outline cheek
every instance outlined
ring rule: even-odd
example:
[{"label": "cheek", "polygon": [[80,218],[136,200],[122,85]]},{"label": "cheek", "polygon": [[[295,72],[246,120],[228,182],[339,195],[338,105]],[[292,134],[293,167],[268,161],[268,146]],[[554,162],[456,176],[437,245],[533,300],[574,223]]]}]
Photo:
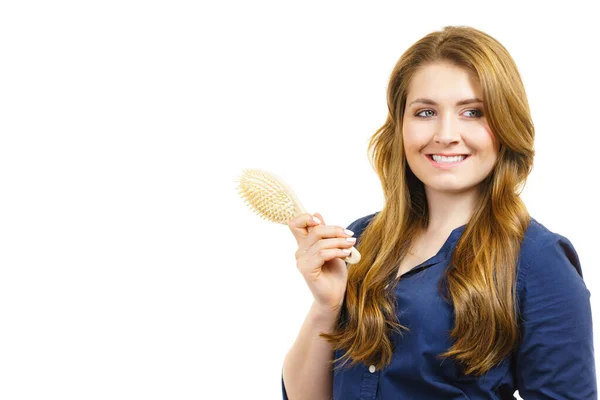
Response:
[{"label": "cheek", "polygon": [[486,130],[488,136],[487,139],[488,142],[492,142],[491,143],[492,152],[497,153],[499,149],[499,144],[495,134],[492,131],[488,126]]},{"label": "cheek", "polygon": [[424,146],[423,139],[425,136],[416,129],[411,128],[410,124],[406,124],[403,130],[403,139],[404,147],[407,152],[411,152],[417,150]]},{"label": "cheek", "polygon": [[481,155],[481,161],[486,169],[492,167],[496,161],[498,154],[498,141],[495,134],[489,129],[484,133],[480,136],[480,140],[477,146]]},{"label": "cheek", "polygon": [[469,137],[465,138],[465,142],[477,152],[481,156],[487,158],[492,157],[498,153],[498,142],[493,132],[488,128],[487,129],[474,132]]}]

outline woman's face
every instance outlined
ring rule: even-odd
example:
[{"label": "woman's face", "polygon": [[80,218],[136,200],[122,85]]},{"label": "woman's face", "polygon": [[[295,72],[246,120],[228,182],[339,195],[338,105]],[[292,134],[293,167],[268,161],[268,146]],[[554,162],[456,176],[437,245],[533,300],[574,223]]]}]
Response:
[{"label": "woman's face", "polygon": [[[458,193],[474,188],[490,173],[497,158],[498,144],[483,114],[483,94],[478,79],[462,68],[446,62],[439,62],[424,66],[417,71],[409,85],[403,123],[403,139],[408,165],[418,179],[422,181],[428,190]],[[458,158],[445,158],[434,160],[432,155],[466,155],[466,159]]]}]

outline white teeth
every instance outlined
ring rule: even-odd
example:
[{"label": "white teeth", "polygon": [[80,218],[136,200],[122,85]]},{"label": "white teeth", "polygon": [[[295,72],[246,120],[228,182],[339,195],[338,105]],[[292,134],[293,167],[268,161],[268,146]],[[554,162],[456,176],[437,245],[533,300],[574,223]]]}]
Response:
[{"label": "white teeth", "polygon": [[456,156],[448,157],[436,155],[432,155],[432,157],[436,162],[445,163],[450,163],[462,161],[467,156]]}]

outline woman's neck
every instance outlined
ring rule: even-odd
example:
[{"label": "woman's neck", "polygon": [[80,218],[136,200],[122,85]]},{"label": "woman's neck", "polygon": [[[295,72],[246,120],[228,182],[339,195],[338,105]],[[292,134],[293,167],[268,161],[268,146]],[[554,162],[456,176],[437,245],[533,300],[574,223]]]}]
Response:
[{"label": "woman's neck", "polygon": [[438,191],[430,189],[426,187],[426,195],[428,203],[429,220],[427,228],[425,230],[425,234],[435,236],[439,235],[443,236],[448,234],[457,227],[467,224],[470,220],[473,214],[478,201],[479,193],[474,189],[469,191],[457,193]]}]

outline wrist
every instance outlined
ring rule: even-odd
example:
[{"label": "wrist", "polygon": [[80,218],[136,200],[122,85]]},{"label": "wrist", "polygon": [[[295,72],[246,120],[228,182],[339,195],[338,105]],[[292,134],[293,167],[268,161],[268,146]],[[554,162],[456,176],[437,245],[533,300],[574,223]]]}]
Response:
[{"label": "wrist", "polygon": [[311,308],[312,313],[317,319],[327,321],[333,320],[334,322],[338,317],[341,312],[343,302],[337,306],[333,307],[318,304],[317,302],[313,302]]}]

